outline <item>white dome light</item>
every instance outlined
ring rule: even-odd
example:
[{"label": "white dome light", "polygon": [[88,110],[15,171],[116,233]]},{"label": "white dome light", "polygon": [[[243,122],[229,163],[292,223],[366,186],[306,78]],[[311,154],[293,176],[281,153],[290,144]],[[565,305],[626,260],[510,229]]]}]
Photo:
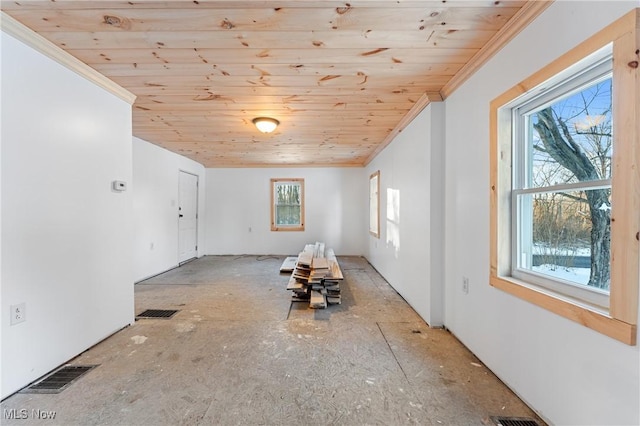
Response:
[{"label": "white dome light", "polygon": [[279,121],[275,119],[267,117],[258,117],[252,120],[256,127],[263,133],[270,133],[274,131],[279,124]]}]

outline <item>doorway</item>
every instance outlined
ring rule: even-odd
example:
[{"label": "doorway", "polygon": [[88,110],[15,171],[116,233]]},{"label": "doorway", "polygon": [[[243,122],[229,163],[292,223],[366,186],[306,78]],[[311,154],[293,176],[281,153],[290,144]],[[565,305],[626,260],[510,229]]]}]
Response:
[{"label": "doorway", "polygon": [[179,263],[182,264],[197,257],[197,239],[198,217],[198,176],[184,171],[179,171],[179,213],[178,217],[179,227]]}]

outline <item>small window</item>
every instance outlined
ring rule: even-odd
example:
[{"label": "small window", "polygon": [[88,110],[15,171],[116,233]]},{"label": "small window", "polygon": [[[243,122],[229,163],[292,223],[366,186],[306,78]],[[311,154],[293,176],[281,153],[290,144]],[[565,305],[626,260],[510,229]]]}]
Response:
[{"label": "small window", "polygon": [[304,179],[271,179],[271,231],[304,231]]},{"label": "small window", "polygon": [[373,236],[379,239],[380,235],[379,227],[380,229],[380,193],[379,195],[380,189],[380,171],[377,171],[370,175],[369,186],[369,233]]}]

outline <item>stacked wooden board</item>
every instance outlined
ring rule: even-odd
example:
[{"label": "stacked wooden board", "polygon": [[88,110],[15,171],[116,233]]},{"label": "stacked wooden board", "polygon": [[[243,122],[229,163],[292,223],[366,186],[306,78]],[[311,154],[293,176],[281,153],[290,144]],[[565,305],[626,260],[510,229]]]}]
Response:
[{"label": "stacked wooden board", "polygon": [[325,249],[324,243],[317,242],[313,244],[308,244],[298,256],[296,264],[286,289],[293,292],[292,300],[298,302],[308,302],[310,307],[316,309],[326,308],[328,304],[341,304],[340,282],[344,279],[334,253],[332,249]]},{"label": "stacked wooden board", "polygon": [[286,258],[280,268],[280,272],[283,273],[292,273],[295,268],[296,263],[297,261],[297,257],[293,256]]}]

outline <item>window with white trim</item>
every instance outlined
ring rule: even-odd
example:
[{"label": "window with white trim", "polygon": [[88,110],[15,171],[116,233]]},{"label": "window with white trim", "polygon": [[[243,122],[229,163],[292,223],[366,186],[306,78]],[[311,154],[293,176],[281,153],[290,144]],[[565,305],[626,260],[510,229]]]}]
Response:
[{"label": "window with white trim", "polygon": [[512,276],[588,303],[605,308],[609,306],[610,268],[611,159],[613,150],[612,117],[612,76],[611,45],[588,58],[588,63],[581,63],[578,70],[570,69],[545,84],[538,90],[533,90],[509,105],[513,115],[512,158],[513,171],[512,184]]},{"label": "window with white trim", "polygon": [[636,345],[640,280],[640,124],[640,8],[632,11],[493,100],[490,106],[490,151],[491,169],[490,184],[490,284],[494,287],[629,345]]},{"label": "window with white trim", "polygon": [[281,179],[271,179],[271,231],[304,231],[304,179]]}]

